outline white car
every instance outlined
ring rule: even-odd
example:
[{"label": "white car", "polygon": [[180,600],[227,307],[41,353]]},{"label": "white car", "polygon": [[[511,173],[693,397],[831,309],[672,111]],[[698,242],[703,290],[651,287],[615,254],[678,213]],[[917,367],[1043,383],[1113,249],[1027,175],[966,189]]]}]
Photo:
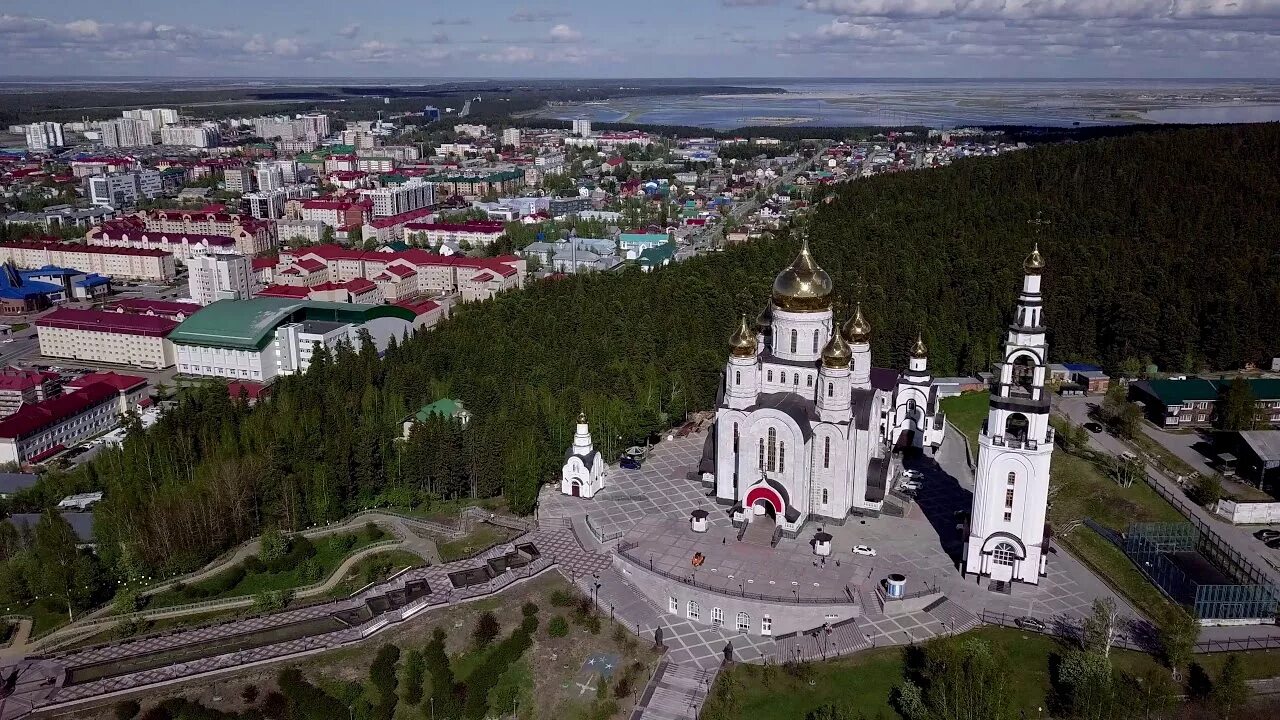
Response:
[{"label": "white car", "polygon": [[914,479],[919,479],[923,477],[922,473],[920,471],[912,469],[904,469],[901,474],[903,478]]},{"label": "white car", "polygon": [[857,545],[852,548],[852,551],[856,554],[866,556],[874,557],[878,554],[875,549],[869,546],[863,545]]},{"label": "white car", "polygon": [[907,480],[900,483],[899,487],[903,490],[913,491],[917,491],[921,489],[921,485],[917,482],[909,480]]}]

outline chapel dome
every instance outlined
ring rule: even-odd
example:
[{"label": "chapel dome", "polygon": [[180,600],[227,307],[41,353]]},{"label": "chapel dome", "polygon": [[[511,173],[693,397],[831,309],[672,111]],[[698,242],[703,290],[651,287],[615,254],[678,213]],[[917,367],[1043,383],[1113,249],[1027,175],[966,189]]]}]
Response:
[{"label": "chapel dome", "polygon": [[834,286],[829,275],[819,267],[810,252],[807,238],[802,241],[802,246],[800,252],[790,266],[776,276],[772,290],[773,303],[783,310],[793,312],[818,312],[830,309],[830,296]]},{"label": "chapel dome", "polygon": [[746,315],[742,314],[739,326],[730,339],[730,345],[731,355],[735,357],[752,357],[756,354],[757,344],[756,337],[747,323]]},{"label": "chapel dome", "polygon": [[772,304],[767,304],[761,312],[760,312],[755,321],[755,328],[757,333],[763,335],[770,335],[772,331],[773,314],[772,313]]},{"label": "chapel dome", "polygon": [[832,332],[831,338],[822,350],[821,357],[823,366],[829,368],[849,368],[852,356],[852,349],[840,332]]},{"label": "chapel dome", "polygon": [[846,342],[854,344],[867,343],[870,341],[871,333],[871,327],[869,323],[865,318],[862,312],[860,303],[857,303],[854,316],[847,321],[841,328],[841,332]]},{"label": "chapel dome", "polygon": [[1034,247],[1032,253],[1024,260],[1024,269],[1027,274],[1037,275],[1041,273],[1045,266],[1045,261],[1038,248],[1038,241]]}]

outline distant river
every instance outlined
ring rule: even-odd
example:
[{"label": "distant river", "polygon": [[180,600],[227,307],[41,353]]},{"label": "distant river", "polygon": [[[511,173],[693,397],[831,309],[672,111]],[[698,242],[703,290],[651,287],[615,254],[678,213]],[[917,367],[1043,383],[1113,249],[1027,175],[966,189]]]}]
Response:
[{"label": "distant river", "polygon": [[824,126],[921,125],[938,128],[1002,124],[1064,127],[1138,123],[1224,123],[1280,120],[1280,84],[1275,81],[1127,80],[923,80],[751,82],[727,81],[737,85],[784,88],[786,93],[761,95],[633,97],[596,103],[566,103],[546,109],[541,115],[565,120],[585,116],[599,121],[698,126],[723,130],[747,125]]}]

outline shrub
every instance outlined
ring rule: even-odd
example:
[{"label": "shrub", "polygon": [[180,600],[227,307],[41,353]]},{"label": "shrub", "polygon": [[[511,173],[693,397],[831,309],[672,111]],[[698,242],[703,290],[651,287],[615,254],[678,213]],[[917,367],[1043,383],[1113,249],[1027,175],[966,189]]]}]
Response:
[{"label": "shrub", "polygon": [[141,715],[141,720],[173,720],[173,717],[169,710],[161,706],[157,706],[149,709]]},{"label": "shrub", "polygon": [[550,601],[553,606],[560,607],[568,607],[574,603],[574,596],[570,593],[556,588],[550,595]]},{"label": "shrub", "polygon": [[535,616],[539,611],[538,605],[532,602],[525,602],[522,606],[522,613],[526,616]]},{"label": "shrub", "polygon": [[119,622],[114,629],[115,636],[120,639],[129,638],[142,632],[146,626],[145,621],[135,618],[130,618]]},{"label": "shrub", "polygon": [[305,582],[310,583],[318,582],[321,578],[323,570],[319,562],[314,558],[310,558],[303,562],[300,568],[300,573],[301,577]]},{"label": "shrub", "polygon": [[245,559],[242,564],[246,571],[254,574],[263,572],[265,570],[265,566],[261,559],[256,555],[252,555]]},{"label": "shrub", "polygon": [[287,606],[292,599],[292,592],[288,590],[268,590],[255,595],[253,606],[254,610],[260,612],[268,612],[280,610]]},{"label": "shrub", "polygon": [[264,697],[260,709],[263,716],[269,720],[284,720],[288,711],[288,707],[286,699],[279,691],[270,691]]},{"label": "shrub", "polygon": [[497,637],[500,631],[500,627],[495,614],[490,611],[483,611],[477,619],[475,627],[472,634],[473,639],[477,647],[485,647]]},{"label": "shrub", "polygon": [[355,546],[357,539],[355,535],[351,534],[340,534],[342,535],[331,536],[330,541],[331,545],[339,552],[344,554],[349,551]]},{"label": "shrub", "polygon": [[257,686],[253,684],[249,684],[244,687],[241,692],[241,699],[247,704],[253,704],[257,699],[259,695],[259,690]]},{"label": "shrub", "polygon": [[552,637],[564,637],[568,635],[569,629],[568,621],[561,615],[555,615],[548,624],[548,635]]},{"label": "shrub", "polygon": [[371,583],[379,581],[389,575],[392,568],[392,564],[390,560],[385,558],[374,558],[365,566],[364,573],[364,579],[366,583]]},{"label": "shrub", "polygon": [[260,540],[260,549],[258,555],[262,562],[268,566],[282,559],[290,549],[288,540],[277,527],[271,526],[262,533]]},{"label": "shrub", "polygon": [[396,675],[396,665],[399,661],[400,651],[396,645],[386,644],[380,648],[370,668],[370,681],[377,693],[378,716],[389,718],[394,711],[397,700],[396,694],[398,679]]},{"label": "shrub", "polygon": [[426,661],[422,651],[413,650],[408,652],[403,668],[404,678],[404,687],[403,700],[410,705],[416,705],[421,702],[423,695],[423,682],[426,669]]},{"label": "shrub", "polygon": [[128,700],[115,703],[113,707],[113,714],[116,720],[131,720],[139,714],[140,710],[140,706],[138,702],[134,700]]},{"label": "shrub", "polygon": [[121,614],[126,614],[138,611],[143,605],[144,598],[135,591],[130,589],[117,593],[112,603],[114,612]]},{"label": "shrub", "polygon": [[377,526],[374,522],[370,521],[365,524],[363,530],[363,535],[368,542],[374,542],[379,540],[386,534],[383,530]]}]

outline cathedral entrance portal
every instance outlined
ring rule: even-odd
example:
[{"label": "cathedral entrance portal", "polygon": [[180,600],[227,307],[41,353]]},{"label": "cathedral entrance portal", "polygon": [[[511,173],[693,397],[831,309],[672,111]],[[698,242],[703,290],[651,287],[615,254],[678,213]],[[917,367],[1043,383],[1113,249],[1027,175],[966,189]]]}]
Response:
[{"label": "cathedral entrance portal", "polygon": [[579,497],[581,485],[577,480],[574,480],[571,485],[571,493],[573,497]]},{"label": "cathedral entrance portal", "polygon": [[767,519],[776,522],[777,512],[771,501],[765,498],[758,498],[753,505],[753,515],[760,519]]},{"label": "cathedral entrance portal", "polygon": [[771,547],[777,525],[776,520],[777,513],[772,500],[764,497],[755,500],[752,506],[748,525],[742,539],[744,543],[764,547]]}]

